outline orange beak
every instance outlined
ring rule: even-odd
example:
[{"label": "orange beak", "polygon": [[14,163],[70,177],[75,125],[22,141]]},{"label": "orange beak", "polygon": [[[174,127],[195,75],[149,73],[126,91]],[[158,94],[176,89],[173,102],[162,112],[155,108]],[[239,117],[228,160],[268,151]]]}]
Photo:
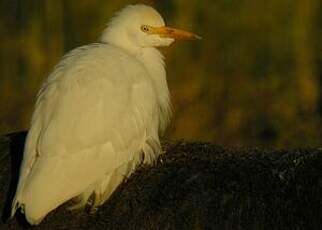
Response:
[{"label": "orange beak", "polygon": [[201,37],[191,32],[186,31],[169,27],[164,26],[162,27],[155,27],[149,32],[152,34],[157,34],[161,37],[170,38],[181,40],[200,40],[201,38]]}]

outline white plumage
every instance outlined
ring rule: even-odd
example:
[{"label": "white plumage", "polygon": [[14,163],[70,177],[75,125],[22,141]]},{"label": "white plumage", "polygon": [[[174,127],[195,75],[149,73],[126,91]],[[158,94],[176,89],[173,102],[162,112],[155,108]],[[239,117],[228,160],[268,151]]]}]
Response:
[{"label": "white plumage", "polygon": [[166,27],[162,18],[153,8],[143,5],[133,5],[125,8],[112,19],[100,38],[100,42],[77,48],[66,55],[55,68],[39,91],[30,129],[26,141],[18,186],[12,207],[12,216],[19,207],[25,215],[28,222],[37,225],[49,212],[68,200],[77,197],[78,202],[73,208],[78,208],[87,204],[92,194],[91,204],[94,208],[103,204],[126,176],[130,175],[142,160],[146,163],[152,163],[161,152],[159,133],[165,129],[170,117],[169,94],[162,54],[154,47],[170,45],[177,38],[193,39],[198,37],[191,33]]}]

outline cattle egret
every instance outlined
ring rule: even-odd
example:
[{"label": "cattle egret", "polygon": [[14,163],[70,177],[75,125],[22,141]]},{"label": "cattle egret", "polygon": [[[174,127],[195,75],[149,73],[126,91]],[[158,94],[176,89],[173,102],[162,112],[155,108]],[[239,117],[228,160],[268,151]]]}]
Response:
[{"label": "cattle egret", "polygon": [[198,39],[198,35],[185,31],[166,27],[163,19],[157,11],[147,5],[130,5],[121,10],[110,22],[103,32],[99,42],[77,48],[65,55],[51,73],[38,94],[29,132],[26,141],[18,186],[12,206],[12,217],[19,207],[29,223],[34,225],[39,224],[48,213],[71,198],[75,198],[76,204],[71,209],[83,207],[88,204],[95,208],[103,204],[125,177],[129,176],[140,162],[151,164],[161,152],[159,135],[166,127],[170,117],[169,94],[164,66],[163,56],[155,47],[168,46],[177,39]]}]

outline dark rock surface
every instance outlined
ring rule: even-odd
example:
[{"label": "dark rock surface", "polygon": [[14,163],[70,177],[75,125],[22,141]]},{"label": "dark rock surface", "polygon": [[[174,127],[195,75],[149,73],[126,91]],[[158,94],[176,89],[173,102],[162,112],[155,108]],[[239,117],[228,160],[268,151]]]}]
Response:
[{"label": "dark rock surface", "polygon": [[[95,213],[90,214],[84,210],[71,212],[61,207],[49,214],[40,225],[31,229],[235,229],[322,229],[322,149],[310,149],[281,151],[272,151],[254,148],[250,149],[243,149],[225,148],[203,143],[193,143],[178,142],[166,144],[165,148],[167,153],[161,157],[155,166],[143,166],[119,187],[110,200]],[[8,219],[9,211],[17,180],[22,151],[24,143],[25,133],[19,133],[0,137],[0,213],[3,217],[0,221],[0,229],[26,229],[31,228],[24,221],[23,216],[18,214],[14,219]]]}]

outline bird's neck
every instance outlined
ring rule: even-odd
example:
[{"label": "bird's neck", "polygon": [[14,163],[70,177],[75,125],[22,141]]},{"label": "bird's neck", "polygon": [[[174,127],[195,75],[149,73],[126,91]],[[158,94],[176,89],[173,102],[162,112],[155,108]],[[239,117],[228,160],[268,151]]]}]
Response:
[{"label": "bird's neck", "polygon": [[160,51],[153,47],[147,48],[142,48],[136,52],[136,58],[143,63],[151,78],[155,88],[158,100],[160,109],[160,125],[161,131],[164,131],[169,121],[171,115],[170,100],[170,96],[167,83],[165,67],[164,58]]}]

